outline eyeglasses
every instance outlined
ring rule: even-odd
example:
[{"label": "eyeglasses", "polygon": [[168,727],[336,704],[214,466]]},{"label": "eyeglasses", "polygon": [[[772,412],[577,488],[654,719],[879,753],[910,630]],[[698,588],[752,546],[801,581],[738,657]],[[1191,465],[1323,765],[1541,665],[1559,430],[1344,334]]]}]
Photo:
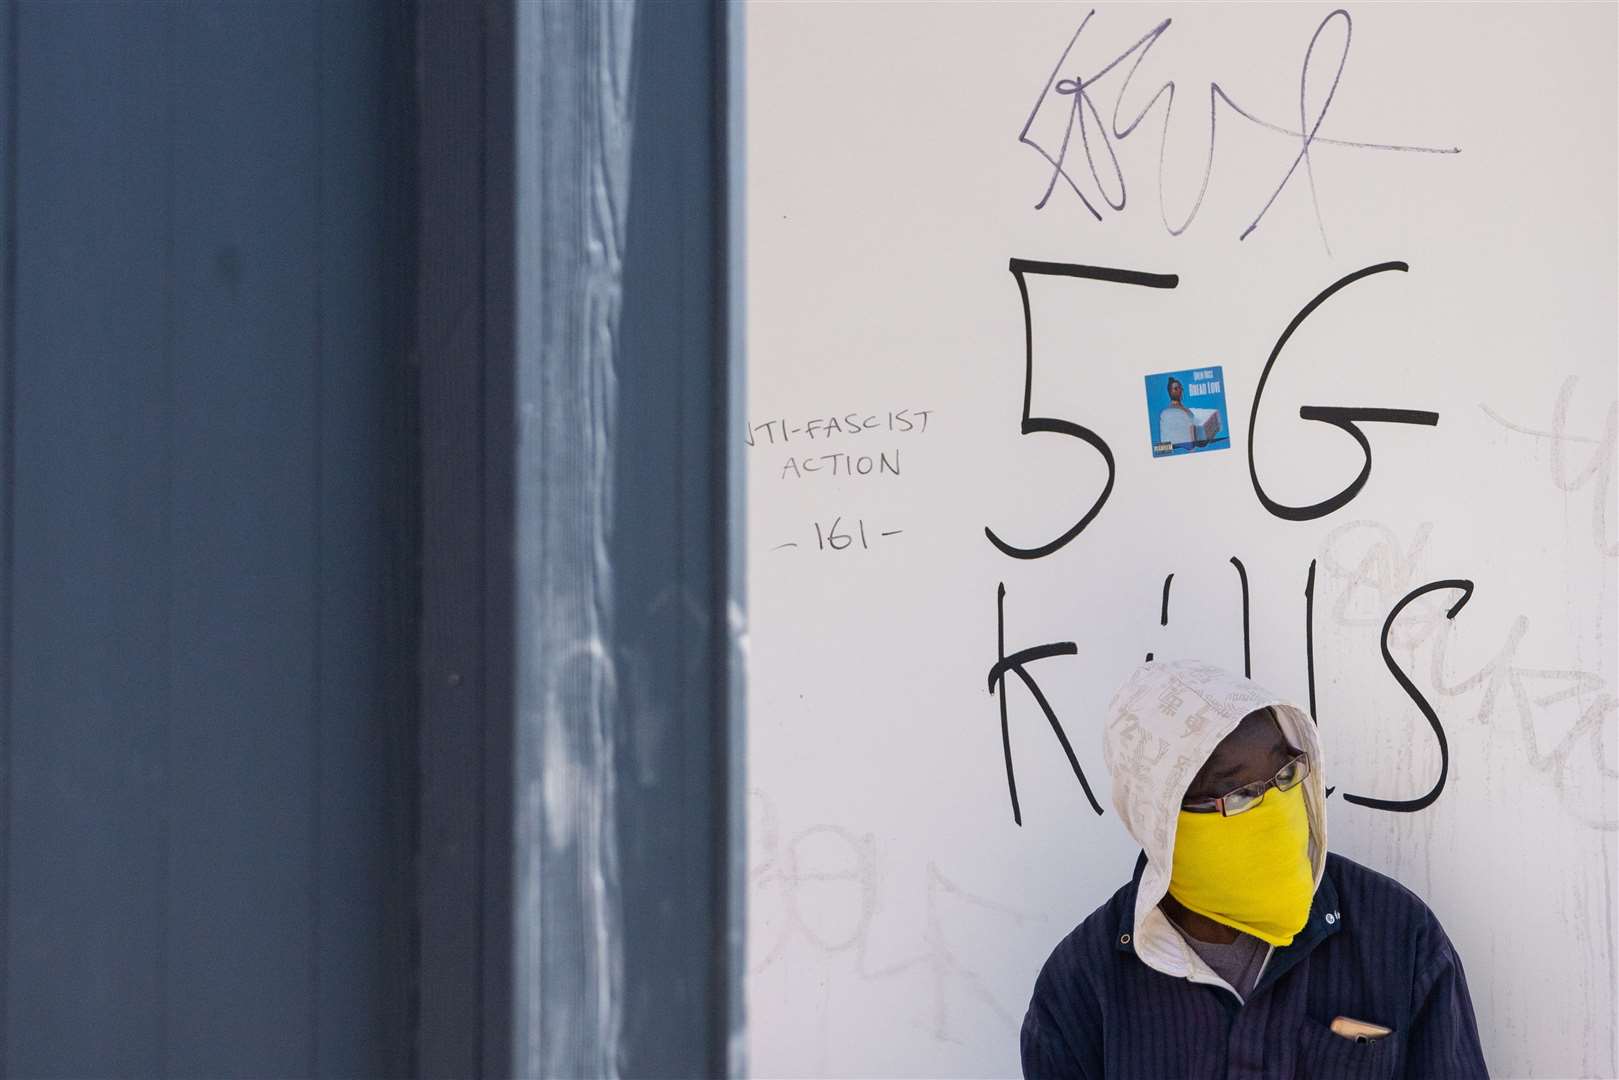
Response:
[{"label": "eyeglasses", "polygon": [[1270,778],[1245,785],[1217,798],[1202,798],[1183,801],[1182,810],[1195,813],[1220,813],[1227,817],[1242,813],[1260,804],[1269,788],[1274,787],[1279,791],[1288,791],[1308,776],[1309,766],[1305,752],[1296,752],[1294,756]]}]

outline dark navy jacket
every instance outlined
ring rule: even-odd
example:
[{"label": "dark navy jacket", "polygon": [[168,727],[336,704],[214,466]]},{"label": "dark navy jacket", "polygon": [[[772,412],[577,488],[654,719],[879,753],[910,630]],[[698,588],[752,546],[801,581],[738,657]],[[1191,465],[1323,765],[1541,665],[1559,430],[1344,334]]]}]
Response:
[{"label": "dark navy jacket", "polygon": [[[1136,890],[1146,858],[1138,861],[1134,879],[1058,944],[1039,975],[1020,1037],[1025,1077],[1082,1080],[1257,1080],[1261,1078],[1405,1078],[1433,1080],[1487,1076],[1462,964],[1437,920],[1420,899],[1393,880],[1330,852],[1306,926],[1288,947],[1275,949],[1246,1003],[1224,988],[1174,978],[1146,966],[1130,946]],[[1340,1015],[1392,1028],[1393,1035],[1360,1044],[1330,1032],[1329,1024]]]}]

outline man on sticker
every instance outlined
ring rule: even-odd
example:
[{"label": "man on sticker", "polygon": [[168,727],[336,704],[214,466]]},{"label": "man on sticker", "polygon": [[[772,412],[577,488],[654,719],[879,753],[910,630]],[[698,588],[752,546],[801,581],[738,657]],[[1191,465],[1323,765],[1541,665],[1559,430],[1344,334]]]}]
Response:
[{"label": "man on sticker", "polygon": [[1169,376],[1166,383],[1166,392],[1171,403],[1159,413],[1159,441],[1180,446],[1203,446],[1220,432],[1219,412],[1208,410],[1194,411],[1183,403],[1184,387],[1178,378]]},{"label": "man on sticker", "polygon": [[1463,966],[1436,918],[1414,894],[1382,875],[1328,851],[1322,762],[1316,727],[1307,713],[1243,678],[1201,662],[1159,662],[1144,664],[1121,686],[1110,706],[1103,746],[1119,817],[1142,847],[1132,880],[1058,944],[1039,974],[1021,1032],[1022,1067],[1027,1078],[1228,1078],[1232,1080],[1332,1076],[1440,1078],[1487,1076]]}]

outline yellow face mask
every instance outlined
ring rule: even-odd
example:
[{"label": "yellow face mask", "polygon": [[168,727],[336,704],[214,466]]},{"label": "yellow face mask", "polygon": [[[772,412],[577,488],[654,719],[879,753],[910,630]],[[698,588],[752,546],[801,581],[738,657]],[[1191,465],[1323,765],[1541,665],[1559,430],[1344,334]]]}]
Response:
[{"label": "yellow face mask", "polygon": [[1245,812],[1229,817],[1216,813],[1179,812],[1169,893],[1189,910],[1280,947],[1289,944],[1306,923],[1314,891],[1313,873],[1308,851],[1309,829],[1303,783],[1286,791],[1268,790],[1260,803]]}]

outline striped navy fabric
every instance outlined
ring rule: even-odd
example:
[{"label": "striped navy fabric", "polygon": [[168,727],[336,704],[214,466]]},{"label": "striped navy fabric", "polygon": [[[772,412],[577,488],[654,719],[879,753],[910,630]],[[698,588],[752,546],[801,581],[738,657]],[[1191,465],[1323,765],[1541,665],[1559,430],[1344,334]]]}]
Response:
[{"label": "striped navy fabric", "polygon": [[[1288,947],[1276,949],[1246,1003],[1226,989],[1178,979],[1151,969],[1136,957],[1130,943],[1136,889],[1146,858],[1138,860],[1134,878],[1057,945],[1038,977],[1020,1037],[1025,1077],[1075,1080],[1218,1080],[1392,1078],[1439,1080],[1488,1076],[1462,965],[1438,921],[1422,901],[1396,881],[1331,853],[1305,928]],[[1339,1015],[1388,1027],[1392,1035],[1359,1043],[1333,1033],[1329,1025]]]}]

